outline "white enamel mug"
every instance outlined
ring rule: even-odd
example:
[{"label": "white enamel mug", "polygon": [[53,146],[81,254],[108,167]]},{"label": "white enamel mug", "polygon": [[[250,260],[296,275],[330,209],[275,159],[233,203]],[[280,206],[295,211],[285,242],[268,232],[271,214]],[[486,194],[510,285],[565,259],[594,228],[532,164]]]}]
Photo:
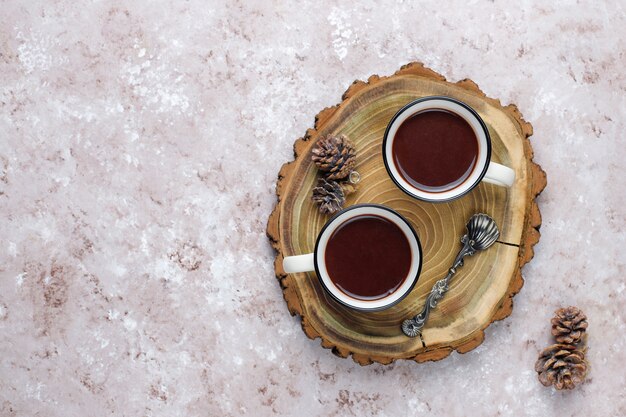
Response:
[{"label": "white enamel mug", "polygon": [[[491,139],[486,125],[477,113],[468,105],[458,100],[443,96],[429,96],[412,101],[399,110],[390,121],[384,135],[382,150],[384,163],[389,175],[399,188],[409,195],[417,199],[430,202],[443,202],[456,199],[468,193],[482,181],[510,188],[515,182],[515,172],[510,168],[491,161]],[[478,141],[478,156],[473,170],[464,182],[447,191],[430,192],[417,188],[404,179],[395,165],[392,151],[394,138],[401,124],[414,115],[421,112],[434,109],[448,111],[460,116],[471,126]]]},{"label": "white enamel mug", "polygon": [[[315,271],[320,282],[325,291],[334,299],[345,306],[362,311],[376,311],[388,308],[399,302],[411,291],[418,280],[422,264],[422,251],[419,239],[415,231],[407,220],[397,212],[385,206],[374,204],[359,204],[347,208],[339,212],[328,221],[318,235],[315,248],[313,253],[286,257],[283,260],[283,270],[288,273],[295,273]],[[337,228],[349,220],[361,215],[372,215],[381,217],[394,223],[404,234],[409,244],[411,252],[411,262],[408,274],[396,290],[384,297],[371,300],[357,299],[343,292],[332,280],[326,267],[325,252],[330,237]]]}]

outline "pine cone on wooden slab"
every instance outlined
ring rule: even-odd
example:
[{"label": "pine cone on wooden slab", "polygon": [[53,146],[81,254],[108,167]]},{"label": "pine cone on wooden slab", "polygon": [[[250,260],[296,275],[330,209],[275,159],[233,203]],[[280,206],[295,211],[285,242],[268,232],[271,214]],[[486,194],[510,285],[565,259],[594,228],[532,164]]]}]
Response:
[{"label": "pine cone on wooden slab", "polygon": [[340,182],[319,177],[317,186],[313,188],[312,200],[319,205],[320,212],[326,214],[333,214],[342,209],[345,203],[346,197],[348,195],[355,191],[355,186],[347,182]]},{"label": "pine cone on wooden slab", "polygon": [[552,326],[552,334],[557,342],[563,344],[575,344],[581,341],[586,331],[588,324],[586,316],[579,308],[572,306],[556,310],[556,316],[551,320]]},{"label": "pine cone on wooden slab", "polygon": [[565,389],[572,389],[584,380],[588,367],[584,352],[576,348],[576,346],[569,344],[554,344],[543,350],[540,355],[535,365],[535,369],[538,373],[539,381],[545,386],[554,385],[556,389],[560,390]]},{"label": "pine cone on wooden slab", "polygon": [[335,136],[329,134],[319,139],[312,151],[312,160],[317,165],[318,169],[326,173],[327,180],[336,180],[346,178],[354,168],[356,161],[356,152],[353,145],[345,135]]}]

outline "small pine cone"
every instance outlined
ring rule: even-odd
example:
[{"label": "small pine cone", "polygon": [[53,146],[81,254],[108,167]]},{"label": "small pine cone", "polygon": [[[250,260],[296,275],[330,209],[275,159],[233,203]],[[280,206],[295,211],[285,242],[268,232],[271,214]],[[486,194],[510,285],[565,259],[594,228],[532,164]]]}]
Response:
[{"label": "small pine cone", "polygon": [[334,180],[346,178],[354,168],[356,161],[356,153],[352,144],[344,134],[337,137],[329,134],[325,137],[320,138],[312,151],[312,159],[319,169],[327,173],[326,175],[329,180]]},{"label": "small pine cone", "polygon": [[535,369],[538,373],[538,380],[545,386],[554,385],[556,389],[560,390],[565,389],[572,389],[584,380],[587,372],[587,364],[583,351],[576,349],[575,345],[561,344],[554,344],[543,350],[540,355],[535,365]]},{"label": "small pine cone", "polygon": [[555,311],[556,315],[551,321],[552,325],[552,335],[554,335],[557,343],[566,344],[576,344],[581,341],[586,331],[588,324],[586,316],[581,310],[576,307],[571,306],[566,308],[562,308]]},{"label": "small pine cone", "polygon": [[326,214],[332,214],[342,209],[345,202],[345,196],[355,191],[354,190],[354,185],[347,183],[343,183],[323,178],[319,178],[317,185],[313,190],[312,200],[319,205],[320,212]]}]

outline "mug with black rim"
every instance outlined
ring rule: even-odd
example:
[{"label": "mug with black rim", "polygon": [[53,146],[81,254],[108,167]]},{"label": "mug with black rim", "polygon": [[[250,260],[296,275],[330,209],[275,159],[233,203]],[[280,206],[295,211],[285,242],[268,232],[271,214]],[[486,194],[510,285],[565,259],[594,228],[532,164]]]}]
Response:
[{"label": "mug with black rim", "polygon": [[422,264],[422,251],[418,235],[406,218],[386,206],[375,204],[357,204],[342,210],[332,217],[323,227],[317,237],[314,252],[309,254],[288,256],[283,259],[283,268],[286,273],[295,273],[315,271],[323,289],[335,300],[346,307],[362,311],[379,311],[395,305],[408,295],[415,285],[420,275]]},{"label": "mug with black rim", "polygon": [[447,96],[431,96],[415,100],[402,107],[390,121],[385,132],[382,147],[383,160],[387,171],[391,178],[400,189],[410,196],[423,201],[434,202],[443,202],[456,199],[468,193],[482,181],[510,188],[515,182],[515,172],[510,168],[491,161],[491,138],[484,122],[475,110],[465,103]]}]

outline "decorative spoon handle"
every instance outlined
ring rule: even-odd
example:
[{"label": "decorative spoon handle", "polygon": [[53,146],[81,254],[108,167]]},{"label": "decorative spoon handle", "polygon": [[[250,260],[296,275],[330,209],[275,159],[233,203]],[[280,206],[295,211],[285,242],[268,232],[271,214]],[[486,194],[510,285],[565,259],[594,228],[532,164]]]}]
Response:
[{"label": "decorative spoon handle", "polygon": [[465,256],[471,256],[478,251],[487,249],[496,241],[499,235],[499,231],[495,222],[492,218],[485,214],[475,214],[466,225],[467,229],[467,233],[460,239],[464,247],[460,250],[446,276],[436,282],[426,300],[426,302],[421,312],[414,317],[406,320],[402,324],[402,330],[408,337],[415,337],[420,334],[429,316],[431,309],[435,308],[440,300],[449,289],[449,283],[459,267],[463,266],[463,260]]}]

